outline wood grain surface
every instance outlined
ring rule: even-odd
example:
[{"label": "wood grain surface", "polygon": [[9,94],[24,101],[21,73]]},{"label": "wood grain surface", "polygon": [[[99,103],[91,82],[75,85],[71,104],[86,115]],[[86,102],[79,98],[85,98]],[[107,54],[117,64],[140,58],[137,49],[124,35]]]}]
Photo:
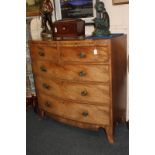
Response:
[{"label": "wood grain surface", "polygon": [[42,94],[43,95],[39,95],[40,105],[42,108],[43,109],[48,112],[62,117],[77,121],[86,122],[92,124],[101,124],[109,125],[109,109],[108,105],[105,104],[105,106],[96,106],[84,104],[80,104],[75,102],[67,102],[50,97]]},{"label": "wood grain surface", "polygon": [[43,40],[42,39],[36,40],[32,40],[29,42],[32,62],[32,66],[35,79],[35,83],[38,99],[39,106],[42,116],[45,114],[49,115],[53,118],[61,122],[83,128],[97,129],[101,127],[105,129],[109,143],[114,143],[114,128],[117,122],[125,122],[127,95],[127,68],[126,35],[122,35],[120,36],[108,39],[84,40],[61,41]]}]

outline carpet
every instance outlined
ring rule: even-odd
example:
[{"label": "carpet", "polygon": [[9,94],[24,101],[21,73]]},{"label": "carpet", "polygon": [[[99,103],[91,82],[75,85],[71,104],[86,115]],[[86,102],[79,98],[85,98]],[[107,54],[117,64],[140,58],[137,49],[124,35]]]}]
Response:
[{"label": "carpet", "polygon": [[63,124],[60,123],[53,120],[52,119],[47,117],[42,119],[40,116],[35,113],[34,112],[31,108],[27,110],[26,115],[26,155],[128,155],[129,153],[129,131],[126,125],[127,124],[118,124],[115,129],[115,143],[113,144],[109,144],[107,140],[105,132],[101,129],[98,131],[92,131],[78,128]]}]

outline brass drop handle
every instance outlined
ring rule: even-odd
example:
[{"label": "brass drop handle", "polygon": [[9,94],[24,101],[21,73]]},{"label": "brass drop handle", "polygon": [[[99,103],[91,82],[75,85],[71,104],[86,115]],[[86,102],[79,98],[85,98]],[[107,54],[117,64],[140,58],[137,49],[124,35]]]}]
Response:
[{"label": "brass drop handle", "polygon": [[88,112],[84,112],[81,114],[85,117],[89,116],[88,115]]},{"label": "brass drop handle", "polygon": [[45,105],[48,107],[51,107],[51,105],[48,101],[46,103],[45,101]]},{"label": "brass drop handle", "polygon": [[85,90],[81,92],[81,96],[86,96],[88,94],[87,90]]},{"label": "brass drop handle", "polygon": [[45,83],[44,82],[42,86],[44,87],[42,88],[48,89],[51,87],[47,84]]},{"label": "brass drop handle", "polygon": [[85,58],[86,56],[86,54],[84,53],[80,53],[80,58]]},{"label": "brass drop handle", "polygon": [[41,71],[46,72],[48,70],[43,66],[41,66],[40,69]]},{"label": "brass drop handle", "polygon": [[86,72],[84,71],[80,71],[79,73],[79,77],[80,75],[81,77],[86,75]]},{"label": "brass drop handle", "polygon": [[37,53],[39,53],[39,55],[43,57],[44,55],[45,57],[45,53],[41,50]]}]

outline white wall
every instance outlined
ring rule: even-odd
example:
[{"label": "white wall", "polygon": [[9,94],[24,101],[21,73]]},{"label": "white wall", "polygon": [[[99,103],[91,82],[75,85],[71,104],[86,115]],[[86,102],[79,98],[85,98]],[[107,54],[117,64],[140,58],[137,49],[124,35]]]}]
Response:
[{"label": "white wall", "polygon": [[[112,5],[112,0],[100,0],[104,2],[105,6],[106,9],[110,17],[110,29],[111,33],[124,33],[128,35],[126,36],[129,37],[129,6],[128,4],[118,5]],[[37,38],[40,37],[41,27],[41,22],[39,17],[37,17],[33,19],[31,23],[31,33],[33,38]],[[91,35],[94,29],[92,26],[87,26],[86,29],[86,35]],[[128,111],[129,112],[128,108],[130,106],[128,105],[127,105],[127,121],[129,117]],[[127,46],[128,44],[128,38],[127,39]]]}]

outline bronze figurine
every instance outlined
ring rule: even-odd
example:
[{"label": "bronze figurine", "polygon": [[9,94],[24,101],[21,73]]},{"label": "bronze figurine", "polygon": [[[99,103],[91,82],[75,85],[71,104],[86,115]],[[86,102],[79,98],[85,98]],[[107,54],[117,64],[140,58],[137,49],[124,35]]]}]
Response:
[{"label": "bronze figurine", "polygon": [[53,27],[52,18],[53,6],[51,1],[49,0],[44,0],[42,4],[40,9],[41,19],[42,20],[41,23],[42,30],[41,35],[43,37],[52,37],[53,35]]},{"label": "bronze figurine", "polygon": [[110,35],[110,30],[109,32],[110,26],[110,22],[108,13],[107,13],[103,2],[98,1],[98,3],[97,1],[95,7],[97,14],[97,16],[94,20],[95,25],[95,29],[93,33],[93,36],[105,36]]}]

